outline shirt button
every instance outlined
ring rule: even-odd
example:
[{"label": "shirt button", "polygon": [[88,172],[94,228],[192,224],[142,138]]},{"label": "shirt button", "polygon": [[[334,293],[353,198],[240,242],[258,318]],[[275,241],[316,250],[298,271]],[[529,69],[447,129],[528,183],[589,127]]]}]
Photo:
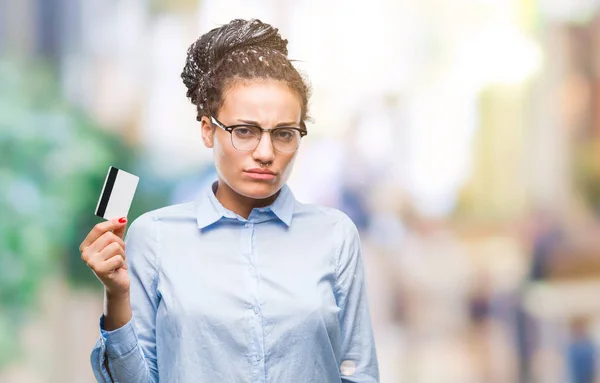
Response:
[{"label": "shirt button", "polygon": [[245,222],[245,227],[248,228],[252,226],[252,224],[248,222],[246,224]]},{"label": "shirt button", "polygon": [[255,361],[259,361],[261,360],[261,356],[259,354],[255,354],[254,357]]},{"label": "shirt button", "polygon": [[259,312],[259,308],[258,307],[254,307],[253,311],[254,311],[255,314],[258,314]]}]

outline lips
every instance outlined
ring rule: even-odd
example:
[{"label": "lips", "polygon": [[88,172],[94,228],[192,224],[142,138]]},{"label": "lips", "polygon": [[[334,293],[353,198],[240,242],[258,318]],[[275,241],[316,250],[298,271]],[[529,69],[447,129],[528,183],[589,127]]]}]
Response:
[{"label": "lips", "polygon": [[275,178],[276,174],[276,173],[267,169],[250,169],[243,172],[248,176],[248,177],[257,180],[271,180]]},{"label": "lips", "polygon": [[246,170],[247,173],[263,174],[267,174],[274,175],[276,174],[272,171],[268,169],[254,168],[255,169]]}]

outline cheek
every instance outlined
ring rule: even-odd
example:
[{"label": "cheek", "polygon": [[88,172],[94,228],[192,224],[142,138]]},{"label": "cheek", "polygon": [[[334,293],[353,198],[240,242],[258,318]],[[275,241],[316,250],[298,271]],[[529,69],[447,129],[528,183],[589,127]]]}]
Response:
[{"label": "cheek", "polygon": [[228,156],[227,153],[227,148],[219,137],[215,136],[214,138],[213,151],[213,157],[216,169],[220,173],[228,168],[227,163]]},{"label": "cheek", "polygon": [[283,172],[283,176],[282,178],[285,182],[288,179],[293,169],[294,164],[296,159],[296,153],[292,155],[282,159],[285,167],[285,169]]},{"label": "cheek", "polygon": [[[213,156],[216,168],[219,174],[225,175],[230,172],[234,172],[237,168],[236,164],[240,164],[240,155],[244,153],[238,151],[233,148],[228,140],[230,138],[226,137],[215,137],[213,149]],[[223,140],[227,139],[226,141]]]}]

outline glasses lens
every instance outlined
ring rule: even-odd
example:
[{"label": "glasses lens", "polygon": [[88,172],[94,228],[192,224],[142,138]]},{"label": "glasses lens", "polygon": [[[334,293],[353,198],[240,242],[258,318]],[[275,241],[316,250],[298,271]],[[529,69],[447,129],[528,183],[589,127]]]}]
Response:
[{"label": "glasses lens", "polygon": [[272,142],[275,149],[282,152],[292,152],[296,150],[299,146],[300,141],[301,137],[300,132],[294,129],[277,128],[279,129],[274,129],[271,133]]},{"label": "glasses lens", "polygon": [[[262,131],[260,128],[251,126],[241,126],[233,129],[231,133],[232,143],[237,150],[244,151],[250,151],[255,149],[258,145],[262,135]],[[271,130],[271,138],[274,149],[280,152],[293,152],[299,147],[301,136],[300,132],[294,129],[282,128],[279,128]]]},{"label": "glasses lens", "polygon": [[232,139],[232,143],[235,148],[239,150],[246,151],[255,149],[258,144],[260,140],[261,130],[256,127],[245,126],[243,127],[238,127],[234,128],[231,135]]}]

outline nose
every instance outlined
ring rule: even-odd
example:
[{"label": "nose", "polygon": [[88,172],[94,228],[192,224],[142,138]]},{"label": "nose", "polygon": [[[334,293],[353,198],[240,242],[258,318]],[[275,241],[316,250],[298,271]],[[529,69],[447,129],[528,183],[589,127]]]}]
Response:
[{"label": "nose", "polygon": [[268,163],[273,161],[275,156],[273,144],[271,138],[270,132],[266,131],[263,131],[259,142],[257,147],[253,152],[253,158],[257,161],[264,163]]}]

